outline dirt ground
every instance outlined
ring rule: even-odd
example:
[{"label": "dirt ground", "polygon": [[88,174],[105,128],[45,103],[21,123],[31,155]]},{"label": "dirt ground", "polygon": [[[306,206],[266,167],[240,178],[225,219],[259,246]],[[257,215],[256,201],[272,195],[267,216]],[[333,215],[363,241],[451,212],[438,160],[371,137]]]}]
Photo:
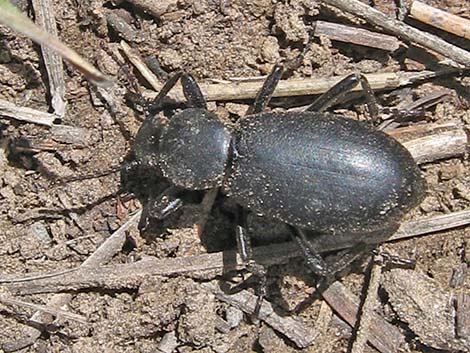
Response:
[{"label": "dirt ground", "polygon": [[[277,61],[294,62],[305,49],[303,58],[285,78],[328,77],[356,72],[371,73],[436,69],[441,56],[426,55],[412,46],[389,52],[310,36],[316,20],[323,20],[372,29],[363,21],[312,0],[286,1],[254,0],[211,1],[167,0],[154,2],[152,12],[145,7],[145,1],[54,1],[60,39],[118,82],[115,91],[117,112],[110,109],[97,92],[75,69],[65,63],[67,109],[65,115],[57,124],[75,127],[76,137],[72,138],[59,130],[2,118],[0,145],[0,276],[25,277],[29,274],[55,272],[80,266],[140,205],[139,200],[121,191],[119,169],[145,114],[124,97],[127,91],[146,92],[151,88],[121,53],[119,44],[123,39],[144,58],[156,58],[166,73],[184,69],[202,82],[266,75]],[[86,317],[87,325],[64,318],[44,327],[40,339],[20,352],[218,352],[347,352],[355,336],[354,330],[340,317],[330,313],[328,322],[319,323],[318,317],[329,311],[321,298],[302,305],[314,292],[315,282],[301,258],[288,263],[269,267],[266,299],[285,317],[294,317],[313,332],[320,323],[324,326],[311,345],[302,349],[263,321],[255,322],[235,308],[218,300],[200,285],[204,280],[179,276],[150,278],[138,288],[115,290],[97,288],[75,291],[66,310]],[[470,259],[469,226],[383,245],[383,250],[403,259],[416,259],[414,270],[394,270],[384,273],[379,293],[380,304],[376,310],[406,338],[398,349],[403,352],[470,351],[470,343],[455,336],[455,309],[470,293],[470,281],[466,269]],[[176,218],[160,227],[164,234],[141,233],[134,226],[128,231],[126,245],[111,263],[131,263],[147,256],[180,257],[235,248],[234,231],[234,205],[219,195],[207,222],[201,242],[194,226],[201,213],[201,205],[186,205]],[[39,47],[5,27],[0,27],[0,98],[18,105],[51,112],[47,78]],[[468,155],[420,165],[428,185],[426,200],[406,218],[416,220],[470,209],[470,173]],[[463,127],[470,125],[470,79],[459,72],[413,86],[410,90],[376,93],[383,108],[416,99],[441,90],[447,93],[446,99],[425,111],[417,124],[453,122]],[[7,352],[28,334],[27,320],[35,311],[23,306],[0,305],[0,347]],[[249,101],[209,102],[209,108],[223,118],[234,121],[248,109]],[[470,2],[458,0],[435,1],[425,0],[429,4],[465,17],[470,14]],[[356,295],[363,293],[364,277],[360,267],[342,279],[342,283]],[[335,110],[354,118],[364,119],[364,101],[356,100],[351,104],[342,104]],[[410,22],[470,51],[468,41],[414,22]],[[306,104],[312,97],[275,99],[278,109]],[[254,218],[252,232],[281,232],[277,226]],[[377,0],[372,5],[391,16],[395,16],[396,6],[392,0]],[[53,293],[14,297],[21,300],[46,305]],[[424,290],[418,295],[429,307],[423,307],[402,297],[417,288]],[[33,12],[28,2],[20,0],[15,3],[32,17]],[[12,298],[7,288],[0,284],[0,294]],[[375,352],[375,348],[367,346],[365,352]],[[470,330],[468,322],[461,330]]]}]

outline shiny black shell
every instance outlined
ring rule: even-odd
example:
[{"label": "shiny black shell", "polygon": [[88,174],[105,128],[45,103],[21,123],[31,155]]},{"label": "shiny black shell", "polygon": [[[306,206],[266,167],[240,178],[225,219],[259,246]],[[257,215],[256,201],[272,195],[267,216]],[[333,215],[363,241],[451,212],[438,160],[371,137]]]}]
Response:
[{"label": "shiny black shell", "polygon": [[232,141],[233,156],[229,168],[226,172],[225,192],[241,205],[261,214],[281,220],[291,225],[325,234],[366,233],[389,228],[400,221],[404,214],[421,202],[425,193],[425,183],[415,162],[409,152],[393,138],[365,123],[330,114],[309,112],[290,113],[263,113],[246,117],[239,122]]}]

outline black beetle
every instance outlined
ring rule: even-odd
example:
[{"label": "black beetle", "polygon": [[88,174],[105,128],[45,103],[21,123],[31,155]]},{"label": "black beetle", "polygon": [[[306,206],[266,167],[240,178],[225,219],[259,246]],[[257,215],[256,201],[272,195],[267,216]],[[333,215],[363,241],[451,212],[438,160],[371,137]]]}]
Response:
[{"label": "black beetle", "polygon": [[185,190],[203,190],[220,187],[227,196],[233,198],[241,207],[236,234],[241,257],[247,264],[252,263],[248,236],[245,231],[244,211],[248,209],[291,225],[293,237],[302,249],[310,268],[322,278],[329,278],[337,270],[327,265],[308,240],[304,231],[310,230],[321,236],[336,237],[352,244],[367,242],[376,244],[393,233],[397,229],[404,214],[421,202],[425,192],[425,183],[415,162],[409,152],[393,138],[373,128],[370,124],[322,112],[342,94],[360,82],[369,98],[369,108],[374,107],[370,87],[362,75],[350,75],[318,99],[304,112],[262,113],[282,75],[282,67],[277,64],[265,82],[247,116],[239,120],[235,127],[230,127],[221,122],[216,115],[208,111],[202,93],[193,78],[187,74],[177,74],[166,83],[151,107],[152,112],[160,109],[164,98],[180,77],[190,107],[176,114],[166,122],[152,115],[146,118],[136,137],[132,152],[132,162],[124,165],[122,176],[124,184],[135,186],[129,188],[137,194],[142,187],[140,175],[149,173],[164,186],[160,194],[148,197],[145,203],[151,217],[164,218],[181,206],[180,191]]}]

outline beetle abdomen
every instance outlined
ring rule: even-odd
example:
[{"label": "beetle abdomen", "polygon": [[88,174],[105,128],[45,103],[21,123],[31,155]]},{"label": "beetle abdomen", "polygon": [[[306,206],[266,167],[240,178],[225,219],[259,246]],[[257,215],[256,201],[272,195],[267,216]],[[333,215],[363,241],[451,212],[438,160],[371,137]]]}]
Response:
[{"label": "beetle abdomen", "polygon": [[240,204],[252,210],[299,227],[326,233],[355,233],[377,231],[399,221],[403,215],[422,200],[425,188],[419,169],[408,151],[394,139],[366,124],[339,116],[304,112],[279,114],[266,113],[250,116],[242,120],[238,129],[232,166],[226,185],[227,193]]}]

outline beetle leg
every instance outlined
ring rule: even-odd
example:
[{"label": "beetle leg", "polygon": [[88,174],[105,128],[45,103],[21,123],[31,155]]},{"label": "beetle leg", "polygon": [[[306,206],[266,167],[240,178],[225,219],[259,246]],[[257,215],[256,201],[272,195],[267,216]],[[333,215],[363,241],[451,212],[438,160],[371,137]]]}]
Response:
[{"label": "beetle leg", "polygon": [[255,290],[258,298],[256,304],[253,316],[257,317],[261,308],[262,301],[266,294],[266,272],[263,266],[256,263],[253,257],[250,237],[247,231],[246,218],[246,211],[240,206],[238,206],[237,215],[237,219],[236,234],[238,250],[239,254],[247,269],[252,275],[260,280],[256,282],[256,286]]},{"label": "beetle leg", "polygon": [[148,214],[151,217],[161,220],[167,217],[178,210],[183,204],[180,198],[178,198],[175,196],[177,192],[177,187],[171,186],[166,189],[160,194],[156,197],[149,197],[147,206],[149,210]]},{"label": "beetle leg", "polygon": [[207,104],[205,99],[198,84],[193,76],[187,73],[186,73],[181,76],[181,81],[184,94],[188,102],[188,105],[191,107],[199,108],[207,110]]},{"label": "beetle leg", "polygon": [[314,273],[316,275],[322,278],[330,278],[333,273],[326,262],[321,256],[313,247],[309,240],[308,240],[304,231],[300,229],[291,226],[292,231],[291,234],[293,239],[301,249],[306,260],[307,264]]},{"label": "beetle leg", "polygon": [[304,111],[311,111],[322,112],[338,102],[340,100],[355,87],[360,83],[366,99],[369,113],[374,121],[378,117],[378,111],[377,102],[367,78],[363,75],[358,73],[354,73],[347,76],[333,86],[319,97],[309,106]]},{"label": "beetle leg", "polygon": [[361,257],[365,253],[369,250],[373,249],[376,246],[371,244],[366,244],[362,242],[357,244],[351,248],[343,251],[333,265],[328,264],[314,248],[303,230],[292,227],[293,232],[291,232],[292,236],[298,245],[302,249],[306,262],[314,274],[320,277],[318,285],[319,288],[326,289],[329,285],[335,281],[336,276],[351,265],[350,264]]},{"label": "beetle leg", "polygon": [[147,109],[148,109],[148,114],[153,115],[159,110],[160,110],[168,93],[175,85],[182,75],[182,72],[177,72],[168,79],[163,86],[160,91],[154,99]]},{"label": "beetle leg", "polygon": [[276,64],[273,69],[264,82],[262,87],[257,94],[253,104],[248,111],[246,115],[256,114],[262,112],[265,108],[271,99],[274,91],[283,74],[283,66],[280,64]]}]

